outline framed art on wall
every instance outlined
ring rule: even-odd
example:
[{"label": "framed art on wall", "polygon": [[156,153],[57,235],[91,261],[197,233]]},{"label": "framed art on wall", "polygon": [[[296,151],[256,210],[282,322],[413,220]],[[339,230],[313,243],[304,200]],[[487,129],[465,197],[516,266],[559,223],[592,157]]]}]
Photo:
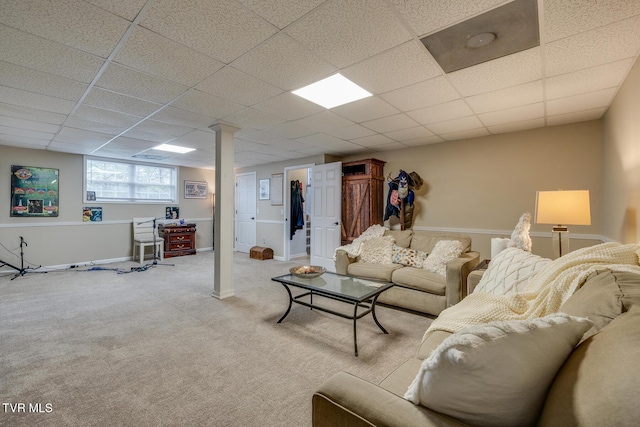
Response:
[{"label": "framed art on wall", "polygon": [[189,198],[204,199],[208,198],[207,183],[199,181],[188,181],[184,180],[184,198]]},{"label": "framed art on wall", "polygon": [[270,179],[266,178],[267,179],[260,179],[259,182],[259,200],[269,200],[270,198]]},{"label": "framed art on wall", "polygon": [[11,188],[10,217],[57,217],[59,212],[59,169],[13,165],[11,167]]}]

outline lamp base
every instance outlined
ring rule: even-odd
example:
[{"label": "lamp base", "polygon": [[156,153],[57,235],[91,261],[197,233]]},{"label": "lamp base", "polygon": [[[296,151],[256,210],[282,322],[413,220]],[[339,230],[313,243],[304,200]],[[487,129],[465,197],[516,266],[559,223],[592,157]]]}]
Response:
[{"label": "lamp base", "polygon": [[552,237],[553,255],[555,259],[569,252],[569,232],[567,226],[557,225],[552,228]]}]

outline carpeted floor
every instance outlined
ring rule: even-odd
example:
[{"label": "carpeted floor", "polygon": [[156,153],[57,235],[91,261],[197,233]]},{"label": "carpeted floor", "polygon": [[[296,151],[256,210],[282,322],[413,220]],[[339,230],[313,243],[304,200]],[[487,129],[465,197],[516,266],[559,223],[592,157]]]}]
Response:
[{"label": "carpeted floor", "polygon": [[[288,298],[283,287],[269,278],[285,273],[297,262],[261,261],[249,259],[248,254],[234,254],[234,297],[223,300],[213,299],[213,252],[203,252],[196,255],[164,260],[176,266],[160,265],[142,272],[85,271],[88,267],[44,274],[28,274],[10,281],[11,275],[0,275],[0,399],[3,404],[0,414],[0,426],[17,426],[307,426],[311,425],[311,397],[315,389],[334,373],[345,370],[376,384],[415,352],[431,319],[383,307],[376,309],[379,321],[391,334],[383,335],[369,315],[358,321],[359,358],[353,355],[352,322],[296,304],[281,325],[276,323],[287,307]],[[139,264],[127,262],[100,266],[128,271]],[[329,301],[336,307],[350,311],[347,305]]]}]

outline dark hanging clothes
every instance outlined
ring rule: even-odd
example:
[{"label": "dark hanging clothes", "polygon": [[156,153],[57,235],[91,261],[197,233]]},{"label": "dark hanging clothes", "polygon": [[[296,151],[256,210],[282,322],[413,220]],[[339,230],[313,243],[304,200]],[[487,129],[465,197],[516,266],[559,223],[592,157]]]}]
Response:
[{"label": "dark hanging clothes", "polygon": [[291,204],[290,227],[290,240],[292,239],[297,229],[303,229],[304,225],[304,211],[303,207],[304,199],[302,193],[302,184],[297,180],[295,181],[291,181]]}]

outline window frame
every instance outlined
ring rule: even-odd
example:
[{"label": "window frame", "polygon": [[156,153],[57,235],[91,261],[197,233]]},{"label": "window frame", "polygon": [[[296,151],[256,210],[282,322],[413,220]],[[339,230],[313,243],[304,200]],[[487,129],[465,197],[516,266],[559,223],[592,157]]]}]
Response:
[{"label": "window frame", "polygon": [[[83,156],[83,194],[82,198],[84,203],[101,203],[138,204],[173,204],[178,203],[179,195],[180,190],[178,186],[179,178],[179,169],[177,166],[127,160],[89,156]],[[89,169],[87,164],[91,161],[99,161],[120,164],[125,164],[134,167],[139,166],[168,169],[172,171],[172,183],[170,184],[173,189],[173,198],[169,199],[147,199],[125,198],[102,198],[96,193],[95,199],[88,200],[88,191],[94,191],[87,188],[88,183],[87,174]],[[128,185],[145,184],[147,183],[139,183],[135,182],[121,182]]]}]

